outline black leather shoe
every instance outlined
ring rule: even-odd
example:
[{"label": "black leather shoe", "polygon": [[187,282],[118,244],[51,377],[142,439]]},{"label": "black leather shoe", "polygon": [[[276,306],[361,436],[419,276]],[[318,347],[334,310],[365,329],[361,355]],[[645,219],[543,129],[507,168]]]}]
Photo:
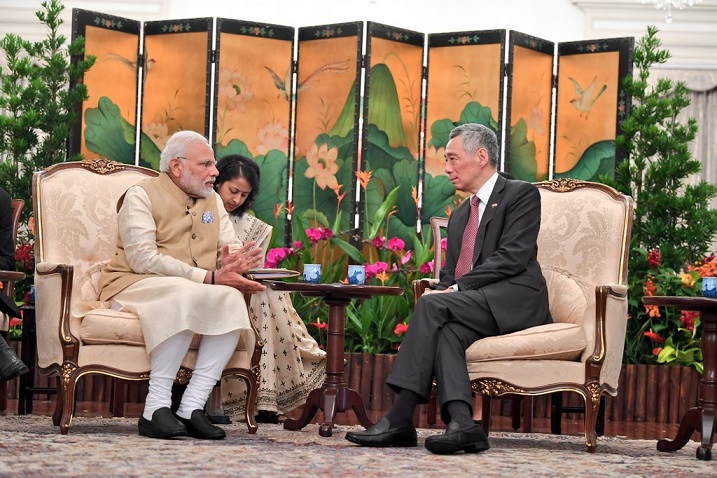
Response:
[{"label": "black leather shoe", "polygon": [[27,366],[17,356],[13,349],[8,345],[6,341],[0,338],[0,379],[5,380],[11,380],[22,374],[27,373],[29,370]]},{"label": "black leather shoe", "polygon": [[470,426],[462,428],[455,422],[450,422],[444,434],[431,436],[425,439],[425,447],[431,452],[435,454],[452,454],[462,450],[466,453],[475,453],[484,451],[490,448],[487,436],[481,426],[476,423]]},{"label": "black leather shoe", "polygon": [[181,417],[177,416],[178,420],[185,425],[189,436],[200,439],[223,439],[226,435],[225,431],[221,428],[211,423],[203,409],[197,409],[192,412],[190,419],[185,419]]},{"label": "black leather shoe", "polygon": [[139,435],[154,438],[166,439],[188,435],[187,428],[174,416],[169,407],[162,407],[153,412],[151,421],[146,419],[142,416],[140,416],[138,425]]},{"label": "black leather shoe", "polygon": [[207,416],[210,422],[210,423],[220,425],[227,425],[232,423],[230,417],[229,417],[225,415],[211,415],[207,413]]},{"label": "black leather shoe", "polygon": [[400,427],[390,428],[390,422],[384,417],[379,420],[376,424],[364,431],[352,432],[347,432],[345,437],[349,441],[363,446],[380,447],[413,447],[417,446],[417,435],[415,427],[411,424]]}]

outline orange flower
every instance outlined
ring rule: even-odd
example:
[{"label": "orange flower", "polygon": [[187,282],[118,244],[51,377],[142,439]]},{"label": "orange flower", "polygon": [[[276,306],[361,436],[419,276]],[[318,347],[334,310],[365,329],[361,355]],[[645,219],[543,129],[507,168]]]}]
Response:
[{"label": "orange flower", "polygon": [[648,278],[645,282],[644,287],[644,291],[646,296],[653,296],[655,293],[657,289],[656,285],[654,284],[650,278]]},{"label": "orange flower", "polygon": [[327,323],[323,323],[320,318],[317,318],[317,321],[315,322],[310,323],[310,325],[312,325],[319,329],[324,329],[327,327]]},{"label": "orange flower", "polygon": [[340,190],[342,186],[343,185],[337,184],[337,186],[332,188],[336,195],[338,200],[338,204],[340,204],[342,200],[345,196],[346,194],[346,190],[345,192],[340,194]]},{"label": "orange flower", "polygon": [[357,178],[359,179],[361,187],[365,190],[366,190],[369,183],[371,179],[372,173],[372,171],[358,171],[355,173]]},{"label": "orange flower", "polygon": [[376,279],[377,278],[381,281],[382,285],[385,284],[385,283],[388,279],[390,277],[388,273],[384,272],[381,272],[375,275]]},{"label": "orange flower", "polygon": [[277,220],[283,209],[283,204],[279,203],[274,206],[274,214],[275,220]]},{"label": "orange flower", "polygon": [[287,214],[293,216],[294,208],[294,206],[292,202],[290,200],[287,204]]},{"label": "orange flower", "polygon": [[419,203],[421,196],[419,196],[417,192],[417,188],[414,186],[413,185],[411,189],[412,193],[412,197],[417,207],[419,204]]},{"label": "orange flower", "polygon": [[405,334],[408,329],[408,325],[404,323],[398,323],[395,328],[394,330],[394,334],[398,336],[404,334]]},{"label": "orange flower", "polygon": [[35,222],[34,217],[32,214],[29,218],[28,222],[27,227],[31,235],[34,236],[35,234]]},{"label": "orange flower", "polygon": [[446,216],[448,218],[450,218],[452,210],[451,209],[448,205],[445,210]]},{"label": "orange flower", "polygon": [[650,317],[661,317],[658,306],[648,305],[644,307],[646,311]]}]

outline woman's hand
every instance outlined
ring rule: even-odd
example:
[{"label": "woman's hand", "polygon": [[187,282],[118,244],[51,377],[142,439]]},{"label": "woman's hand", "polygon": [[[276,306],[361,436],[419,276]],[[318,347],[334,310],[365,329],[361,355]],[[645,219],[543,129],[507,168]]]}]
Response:
[{"label": "woman's hand", "polygon": [[230,253],[230,245],[224,245],[221,254],[221,260],[222,268],[229,267],[234,271],[243,274],[250,270],[260,266],[263,256],[263,252],[261,248],[255,247],[256,243],[254,240],[240,247],[232,246],[232,250]]}]

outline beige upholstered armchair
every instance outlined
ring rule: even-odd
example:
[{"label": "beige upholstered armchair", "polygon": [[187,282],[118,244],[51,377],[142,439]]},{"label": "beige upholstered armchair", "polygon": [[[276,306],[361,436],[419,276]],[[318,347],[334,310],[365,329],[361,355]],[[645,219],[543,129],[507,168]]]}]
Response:
[{"label": "beige upholstered armchair", "polygon": [[[74,412],[76,384],[81,377],[91,374],[102,374],[126,380],[149,380],[150,365],[138,317],[131,313],[109,309],[98,301],[100,271],[114,253],[117,233],[116,206],[118,198],[131,186],[145,178],[158,175],[155,171],[101,159],[57,164],[33,175],[33,204],[36,223],[36,272],[35,276],[38,365],[41,374],[58,376],[57,404],[52,422],[59,426],[62,434],[68,433]],[[240,342],[223,375],[236,375],[245,380],[248,386],[246,419],[250,434],[257,430],[254,412],[259,375],[258,365],[262,344],[256,330],[250,340]],[[198,337],[196,337],[178,373],[178,381],[187,383],[195,362]]]},{"label": "beige upholstered armchair", "polygon": [[[597,445],[596,422],[599,404],[603,394],[616,395],[623,354],[627,316],[627,264],[634,206],[632,199],[602,184],[565,179],[536,183],[541,193],[541,227],[538,239],[538,257],[547,285],[553,323],[509,334],[477,340],[466,351],[466,362],[474,392],[484,395],[482,423],[488,433],[490,426],[491,398],[512,395],[532,396],[562,392],[575,392],[583,398],[585,405],[585,439],[588,452],[594,452]],[[448,223],[446,218],[431,218],[434,238],[440,238],[441,229]],[[427,288],[437,283],[437,279],[424,279],[414,284],[417,298]],[[441,270],[442,260],[439,245],[441,240],[436,240],[435,271]]]}]

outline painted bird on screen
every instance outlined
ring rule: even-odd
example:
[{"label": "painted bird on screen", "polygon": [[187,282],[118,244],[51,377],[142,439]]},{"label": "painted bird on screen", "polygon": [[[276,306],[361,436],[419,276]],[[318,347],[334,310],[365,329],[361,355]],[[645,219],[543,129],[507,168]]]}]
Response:
[{"label": "painted bird on screen", "polygon": [[579,112],[579,116],[587,119],[589,114],[597,100],[607,88],[607,84],[603,84],[599,91],[595,92],[596,88],[596,76],[593,80],[584,90],[578,82],[578,81],[571,77],[569,77],[570,81],[572,82],[575,89],[575,97],[570,101]]},{"label": "painted bird on screen", "polygon": [[[308,88],[318,75],[327,72],[343,72],[347,70],[349,61],[348,59],[338,62],[328,63],[318,68],[305,77],[304,79],[297,84],[297,94],[301,89]],[[266,66],[264,67],[270,74],[275,87],[279,90],[281,96],[288,101],[290,93],[288,89],[291,83],[291,70],[287,71],[283,79],[276,74],[270,67]]]}]

